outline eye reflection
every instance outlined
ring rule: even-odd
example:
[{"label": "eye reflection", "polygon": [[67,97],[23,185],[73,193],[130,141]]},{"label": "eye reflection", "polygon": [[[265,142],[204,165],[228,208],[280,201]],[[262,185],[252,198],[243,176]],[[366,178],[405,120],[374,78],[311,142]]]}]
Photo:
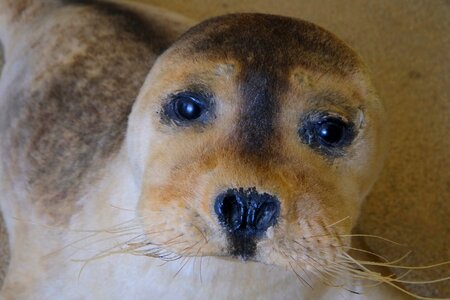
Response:
[{"label": "eye reflection", "polygon": [[214,105],[212,97],[210,94],[199,92],[183,91],[169,96],[168,100],[163,107],[163,120],[172,122],[168,123],[186,127],[197,124],[206,124],[214,115]]},{"label": "eye reflection", "polygon": [[344,119],[338,116],[325,112],[314,112],[309,114],[308,114],[302,119],[299,130],[298,132],[302,142],[322,154],[330,156],[341,156],[345,154],[345,148],[351,144],[355,136],[354,126],[353,123],[344,121]]},{"label": "eye reflection", "polygon": [[204,109],[204,105],[203,104],[199,102],[199,100],[192,97],[182,96],[180,96],[174,100],[175,112],[180,119],[185,119],[183,120],[191,121],[199,118],[202,114]]}]

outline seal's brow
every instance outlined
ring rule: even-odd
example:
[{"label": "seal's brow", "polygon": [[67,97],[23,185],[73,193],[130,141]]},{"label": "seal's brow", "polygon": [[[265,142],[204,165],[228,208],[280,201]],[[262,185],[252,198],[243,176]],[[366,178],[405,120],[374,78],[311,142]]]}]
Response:
[{"label": "seal's brow", "polygon": [[307,99],[307,106],[320,108],[321,107],[330,107],[330,106],[342,109],[351,113],[353,112],[358,108],[353,106],[347,97],[341,93],[331,90],[325,90],[327,91],[322,91],[312,96]]}]

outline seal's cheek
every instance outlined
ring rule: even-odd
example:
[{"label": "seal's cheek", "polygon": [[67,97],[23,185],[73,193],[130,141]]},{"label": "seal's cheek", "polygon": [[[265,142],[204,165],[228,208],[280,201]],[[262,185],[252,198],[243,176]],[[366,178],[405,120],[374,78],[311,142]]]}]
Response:
[{"label": "seal's cheek", "polygon": [[211,182],[215,176],[216,162],[212,157],[203,157],[190,154],[187,150],[181,151],[175,149],[171,151],[154,151],[149,160],[142,187],[138,210],[146,232],[159,232],[155,234],[150,234],[149,238],[152,243],[156,243],[173,252],[186,256],[199,255],[218,255],[225,254],[226,241],[218,229],[217,217],[213,213],[211,203],[215,190]]}]

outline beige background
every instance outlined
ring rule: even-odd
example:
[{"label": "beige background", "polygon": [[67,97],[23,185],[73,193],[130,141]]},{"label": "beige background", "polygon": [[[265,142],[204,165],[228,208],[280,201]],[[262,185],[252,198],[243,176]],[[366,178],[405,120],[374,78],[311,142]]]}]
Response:
[{"label": "beige background", "polygon": [[[372,71],[374,83],[385,102],[391,121],[391,150],[385,170],[363,210],[359,231],[389,238],[404,243],[406,247],[393,247],[376,239],[366,239],[367,244],[375,251],[390,258],[397,258],[410,249],[414,252],[403,263],[414,265],[435,263],[450,260],[450,92],[450,1],[440,0],[416,1],[368,0],[318,0],[314,1],[298,0],[262,0],[258,1],[240,0],[226,1],[184,0],[147,0],[147,2],[171,9],[200,21],[214,15],[240,11],[253,12],[263,12],[297,17],[314,22],[333,32],[346,41],[360,53]],[[408,285],[409,289],[427,296],[450,297],[450,280],[440,284],[418,285]],[[450,265],[411,274],[408,279],[431,279],[450,276]],[[0,248],[0,262],[5,259],[5,241]]]}]

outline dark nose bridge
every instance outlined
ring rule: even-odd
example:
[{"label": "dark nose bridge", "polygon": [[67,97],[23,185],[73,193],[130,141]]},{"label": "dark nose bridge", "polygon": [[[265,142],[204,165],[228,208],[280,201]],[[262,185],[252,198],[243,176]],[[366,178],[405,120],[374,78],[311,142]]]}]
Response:
[{"label": "dark nose bridge", "polygon": [[279,200],[275,197],[266,193],[258,193],[255,188],[245,190],[242,188],[238,189],[231,189],[221,194],[216,198],[215,207],[215,211],[218,216],[220,224],[227,230],[230,235],[242,235],[248,238],[258,238],[263,236],[268,228],[276,224],[280,211],[280,205]]},{"label": "dark nose bridge", "polygon": [[253,154],[262,154],[268,152],[269,144],[274,132],[274,128],[278,97],[277,88],[277,81],[274,74],[268,70],[261,69],[261,67],[250,64],[241,72],[239,80],[241,82],[240,89],[240,93],[243,100],[242,107],[236,129],[236,135],[242,153]]}]

